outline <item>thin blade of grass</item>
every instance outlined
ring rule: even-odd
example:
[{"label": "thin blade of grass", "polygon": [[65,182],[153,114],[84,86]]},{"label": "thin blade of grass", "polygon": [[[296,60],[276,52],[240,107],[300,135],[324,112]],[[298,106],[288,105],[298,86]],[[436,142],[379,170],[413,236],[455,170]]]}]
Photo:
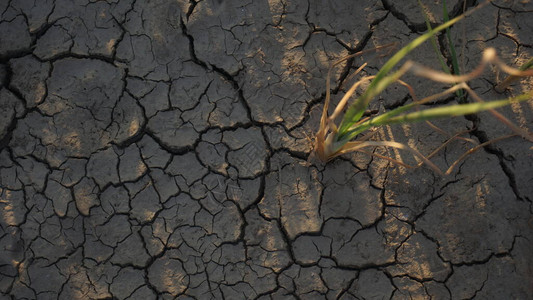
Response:
[{"label": "thin blade of grass", "polygon": [[[458,75],[460,75],[460,71],[456,53],[455,46],[452,39],[450,27],[446,27],[445,31],[448,43],[450,50],[451,58],[452,62],[453,74]],[[446,0],[443,0],[443,18],[446,23],[449,19],[449,15],[446,4]],[[459,102],[462,103],[464,94],[462,90],[457,90],[456,94],[459,98]]]},{"label": "thin blade of grass", "polygon": [[466,82],[480,76],[487,65],[492,63],[506,73],[511,75],[523,77],[529,76],[533,76],[533,69],[521,70],[510,67],[501,61],[498,57],[494,48],[485,48],[482,59],[479,65],[469,73],[461,75],[452,75],[436,71],[417,63],[413,62],[410,71],[416,75],[419,76],[425,77],[434,81],[448,83]]},{"label": "thin blade of grass", "polygon": [[368,147],[390,147],[408,151],[409,152],[423,161],[427,165],[436,172],[441,175],[443,175],[443,173],[440,169],[417,150],[406,145],[398,142],[390,141],[365,141],[363,142],[357,141],[355,142],[351,142],[347,143],[337,152],[335,156],[341,155],[347,153],[354,151],[358,151],[360,149]]},{"label": "thin blade of grass", "polygon": [[372,156],[377,157],[388,161],[401,166],[409,169],[413,169],[418,167],[421,165],[420,164],[415,166],[407,164],[400,160],[395,159],[388,157],[387,156],[372,152],[360,149],[356,151]]},{"label": "thin blade of grass", "polygon": [[[440,54],[441,54],[438,47],[438,43],[435,35],[433,35],[430,40],[430,41],[439,61],[440,64],[443,71],[450,74],[450,70],[443,59]],[[432,29],[428,14],[421,1],[422,0],[418,0],[418,4],[422,11],[425,21],[427,27],[430,32]]]},{"label": "thin blade of grass", "polygon": [[498,141],[509,138],[517,135],[513,134],[510,134],[512,135],[508,135],[496,138],[483,143],[475,146],[467,151],[453,163],[452,164],[447,170],[444,174],[449,175],[458,164],[460,162],[466,158],[469,155],[477,151],[483,147]]},{"label": "thin blade of grass", "polygon": [[365,82],[370,80],[375,77],[373,76],[365,76],[358,81],[353,84],[340,101],[332,114],[330,118],[332,121],[338,117],[342,112],[342,111],[345,107],[349,99],[355,92],[358,87]]},{"label": "thin blade of grass", "polygon": [[[522,77],[514,75],[509,75],[508,77],[495,87],[496,91],[501,93],[510,85]],[[521,71],[525,71],[531,68],[533,68],[533,57],[532,57],[524,64],[518,69]]]},{"label": "thin blade of grass", "polygon": [[533,93],[530,92],[516,97],[486,102],[482,102],[463,104],[459,104],[450,106],[428,109],[386,119],[378,123],[373,120],[368,121],[373,125],[371,126],[388,125],[398,123],[408,123],[417,122],[439,118],[446,117],[459,116],[471,114],[486,110],[502,107],[514,102],[519,102],[528,100],[533,97]]},{"label": "thin blade of grass", "polygon": [[457,139],[460,140],[474,144],[477,144],[474,140],[470,138],[466,138],[461,136],[462,135],[469,132],[473,130],[473,129],[466,130],[462,132],[458,133],[454,135],[453,136],[437,126],[429,121],[426,121],[427,125],[434,130],[444,136],[448,137],[453,140]]}]

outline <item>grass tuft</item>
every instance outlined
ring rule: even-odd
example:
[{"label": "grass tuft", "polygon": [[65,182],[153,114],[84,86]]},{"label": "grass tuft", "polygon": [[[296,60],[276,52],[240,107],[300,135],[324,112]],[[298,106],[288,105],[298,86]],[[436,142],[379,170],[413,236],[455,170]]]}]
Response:
[{"label": "grass tuft", "polygon": [[[394,54],[379,70],[376,75],[363,77],[352,85],[337,105],[331,116],[327,113],[331,98],[330,92],[331,88],[330,80],[332,69],[348,59],[369,52],[368,50],[356,53],[335,62],[330,66],[326,81],[326,97],[320,123],[320,127],[316,135],[314,149],[317,156],[323,161],[328,161],[337,156],[354,151],[358,151],[383,158],[403,166],[409,166],[401,161],[388,158],[375,154],[363,149],[369,147],[390,147],[408,151],[437,172],[443,174],[429,159],[436,151],[427,157],[408,146],[394,141],[370,141],[373,130],[383,125],[403,124],[426,121],[435,119],[466,115],[488,110],[500,121],[512,129],[516,135],[520,135],[533,142],[533,136],[525,130],[513,124],[494,109],[522,101],[526,101],[533,98],[533,91],[514,97],[485,102],[468,86],[467,82],[480,76],[488,64],[496,65],[500,69],[515,78],[533,75],[532,60],[520,69],[511,68],[499,60],[494,49],[490,48],[485,49],[482,59],[478,67],[469,73],[460,75],[455,49],[454,49],[449,28],[467,16],[471,11],[450,20],[444,1],[443,9],[444,23],[432,29],[426,14],[426,22],[429,31],[418,37]],[[453,72],[442,62],[444,72],[436,71],[411,61],[405,62],[400,68],[395,68],[405,57],[409,53],[428,40],[432,40],[437,51],[435,35],[445,29],[450,51]],[[410,103],[370,118],[362,118],[370,102],[389,86],[394,83],[399,83],[406,87],[414,101]],[[408,84],[402,81],[401,78],[407,71],[435,82],[450,83],[451,87],[440,93],[418,100],[414,94],[414,89]],[[420,105],[454,93],[461,99],[468,94],[476,103],[464,103],[420,110]],[[358,89],[369,81],[371,82],[351,104],[347,103]],[[469,154],[490,143],[501,139],[496,139],[474,147],[465,153],[459,160],[463,159]],[[369,51],[380,51],[391,46],[386,45]],[[457,163],[456,161],[445,173],[449,174]],[[355,73],[361,72],[367,64],[363,64]],[[335,121],[341,117],[338,127]],[[460,137],[454,136],[450,140]]]}]

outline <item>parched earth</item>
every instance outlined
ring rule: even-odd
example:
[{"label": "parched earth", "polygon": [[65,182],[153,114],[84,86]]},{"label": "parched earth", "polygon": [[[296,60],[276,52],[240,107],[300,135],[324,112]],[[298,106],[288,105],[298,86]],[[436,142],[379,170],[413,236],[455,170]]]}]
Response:
[{"label": "parched earth", "polygon": [[[0,0],[0,294],[5,299],[533,299],[533,153],[530,142],[516,136],[487,146],[459,163],[450,176],[441,176],[427,168],[407,169],[366,153],[347,154],[326,164],[309,159],[324,100],[328,64],[353,52],[393,42],[404,45],[427,29],[416,1],[368,0],[352,1],[106,0]],[[516,66],[533,55],[533,2],[498,0],[488,4],[451,30],[464,70],[475,69],[485,47],[495,47],[503,61]],[[511,132],[489,113],[435,122],[442,132],[423,124],[380,128],[374,138],[402,142],[427,154],[458,132],[469,130],[464,140],[454,140],[431,160],[444,170],[472,146]],[[370,63],[365,72],[375,74],[386,58],[370,54],[341,65],[333,74],[334,99],[339,99],[351,79],[347,76],[365,60]],[[521,81],[503,94],[495,93],[496,74],[492,68],[470,85],[487,101],[517,95],[531,87],[532,81]],[[407,90],[399,85],[389,88],[371,107],[370,114],[411,102]],[[520,127],[533,129],[533,101],[499,111]],[[442,90],[443,86],[408,74],[405,78],[420,98]],[[410,58],[436,69],[440,66],[430,43],[415,50]],[[416,164],[410,154],[389,149],[375,149],[374,153]],[[440,1],[424,1],[434,24],[442,23]],[[454,16],[462,10],[462,1],[447,1]],[[443,35],[439,40],[443,57],[450,58]],[[430,105],[456,102],[451,96]],[[467,0],[467,10],[477,5]]]}]

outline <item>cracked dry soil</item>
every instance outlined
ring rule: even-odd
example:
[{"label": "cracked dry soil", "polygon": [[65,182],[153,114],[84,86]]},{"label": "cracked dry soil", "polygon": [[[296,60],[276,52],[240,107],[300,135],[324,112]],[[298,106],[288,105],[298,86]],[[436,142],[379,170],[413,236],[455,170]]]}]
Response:
[{"label": "cracked dry soil", "polygon": [[[335,58],[395,41],[402,46],[427,29],[415,1],[368,0],[348,1],[244,1],[38,0],[1,0],[0,13],[0,299],[533,299],[533,157],[529,144],[517,137],[495,144],[468,157],[450,177],[440,177],[425,168],[406,170],[363,154],[350,154],[326,164],[307,163],[323,102],[328,64]],[[461,56],[467,70],[475,67],[484,47],[494,46],[506,62],[513,65],[533,54],[533,2],[497,0],[462,23],[451,31],[457,40],[467,37]],[[481,143],[506,133],[506,129],[487,113],[435,122],[449,134],[473,128],[469,137]],[[384,128],[378,132],[380,138],[405,142],[427,154],[447,138],[424,124]],[[533,128],[532,101],[501,110],[520,126]],[[389,109],[410,101],[406,90],[392,86],[371,109]],[[450,165],[469,145],[456,141],[433,159],[442,169]],[[489,72],[471,85],[488,100],[502,97],[494,92],[495,72]],[[411,57],[427,65],[438,66],[431,44],[420,47]],[[406,75],[421,97],[443,87]],[[335,73],[336,86],[361,62],[355,60]],[[424,1],[434,15],[432,22],[440,23],[440,1]],[[411,160],[406,154],[378,148],[376,153]],[[507,94],[519,94],[531,81],[513,86]],[[384,60],[370,61],[369,73],[375,72]],[[457,15],[463,2],[447,1]]]}]

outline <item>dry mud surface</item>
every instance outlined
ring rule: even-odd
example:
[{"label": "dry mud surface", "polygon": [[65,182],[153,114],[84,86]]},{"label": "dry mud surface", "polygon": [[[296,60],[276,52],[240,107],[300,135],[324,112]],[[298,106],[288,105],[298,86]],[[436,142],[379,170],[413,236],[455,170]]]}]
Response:
[{"label": "dry mud surface", "polygon": [[[345,156],[324,164],[308,160],[324,99],[328,63],[355,51],[394,42],[404,45],[427,29],[415,1],[256,1],[26,0],[1,0],[0,9],[0,295],[5,299],[533,299],[533,154],[527,141],[512,137],[468,156],[449,176],[440,176],[425,168],[406,170],[379,158],[360,153]],[[484,47],[495,47],[504,61],[515,66],[533,54],[533,4],[529,1],[494,1],[451,30],[458,45],[465,44],[459,54],[467,70],[476,67]],[[427,154],[446,141],[446,136],[423,124],[382,128],[375,137],[403,142]],[[436,122],[448,134],[473,129],[466,137],[483,142],[510,132],[489,114]],[[410,102],[407,91],[399,86],[389,88],[371,108],[375,112]],[[524,128],[533,128],[533,101],[500,110],[503,114]],[[432,160],[444,170],[469,147],[468,142],[454,141]],[[471,85],[486,99],[503,98],[492,89],[497,79],[492,69]],[[441,90],[442,86],[409,75],[405,77],[420,97]],[[429,43],[416,50],[411,58],[438,69],[435,53]],[[362,60],[356,60],[334,72],[335,88]],[[439,1],[425,1],[435,24],[441,23]],[[406,153],[376,148],[377,153],[414,162]],[[505,92],[507,96],[523,92],[531,82],[524,81]],[[369,60],[368,74],[374,74],[384,59]],[[455,1],[448,1],[455,15],[461,10]],[[344,93],[342,88],[334,94],[336,99]],[[452,96],[440,102],[455,102]]]}]

